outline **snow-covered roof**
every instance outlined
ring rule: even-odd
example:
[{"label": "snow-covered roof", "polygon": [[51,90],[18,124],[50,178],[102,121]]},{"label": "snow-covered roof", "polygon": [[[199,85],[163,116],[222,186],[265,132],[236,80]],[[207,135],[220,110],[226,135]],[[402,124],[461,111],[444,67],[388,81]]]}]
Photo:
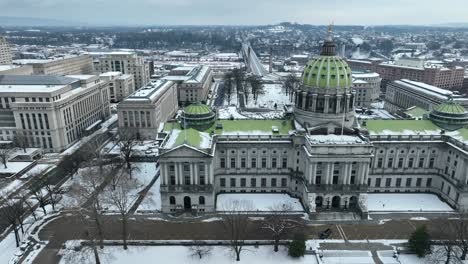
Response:
[{"label": "snow-covered roof", "polygon": [[395,81],[395,83],[411,89],[414,90],[427,94],[429,94],[442,99],[446,99],[451,96],[453,96],[453,92],[448,90],[447,90],[434,86],[421,82],[413,81],[406,79],[401,79],[403,80],[399,80]]},{"label": "snow-covered roof", "polygon": [[361,139],[361,138],[357,136],[340,135],[336,135],[330,134],[332,135],[308,135],[307,138],[309,140],[310,144],[339,144],[337,145],[346,144],[365,144],[366,142]]},{"label": "snow-covered roof", "polygon": [[166,80],[156,80],[158,81],[153,81],[148,84],[147,86],[143,87],[136,91],[125,99],[124,101],[135,101],[148,100],[152,101],[158,97],[166,91],[170,87],[174,84],[173,82]]}]

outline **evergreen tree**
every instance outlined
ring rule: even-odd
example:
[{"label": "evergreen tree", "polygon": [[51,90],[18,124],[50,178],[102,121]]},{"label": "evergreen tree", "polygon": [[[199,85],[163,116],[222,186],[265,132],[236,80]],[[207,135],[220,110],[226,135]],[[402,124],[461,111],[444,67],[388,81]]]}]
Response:
[{"label": "evergreen tree", "polygon": [[430,252],[430,237],[427,231],[427,229],[425,225],[423,225],[416,228],[416,229],[411,235],[408,241],[408,245],[410,250],[413,252],[420,258],[424,257],[426,254]]},{"label": "evergreen tree", "polygon": [[304,235],[300,234],[297,234],[294,239],[290,244],[288,250],[288,255],[294,258],[298,258],[304,256],[306,248],[305,239]]}]

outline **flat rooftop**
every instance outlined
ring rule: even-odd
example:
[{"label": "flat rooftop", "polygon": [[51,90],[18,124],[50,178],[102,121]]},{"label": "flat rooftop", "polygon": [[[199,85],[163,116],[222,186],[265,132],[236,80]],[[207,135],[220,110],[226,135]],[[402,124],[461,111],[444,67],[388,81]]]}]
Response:
[{"label": "flat rooftop", "polygon": [[124,101],[141,101],[148,100],[150,101],[154,99],[166,91],[168,87],[169,87],[174,84],[173,82],[166,80],[161,80],[153,81],[146,85],[146,86],[139,89],[126,98]]},{"label": "flat rooftop", "polygon": [[[163,132],[170,133],[170,137],[175,137],[167,141],[172,144],[166,144],[163,148],[172,148],[185,143],[197,148],[207,148],[205,144],[207,135],[210,139],[212,134],[216,135],[237,136],[235,135],[244,136],[248,135],[257,136],[262,136],[289,135],[293,128],[293,121],[289,120],[217,120],[213,126],[205,130],[201,131],[190,129],[182,130],[180,124],[177,122],[169,122],[164,124]],[[222,129],[216,129],[217,124],[222,125]],[[277,129],[279,132],[273,132],[273,128]]]},{"label": "flat rooftop", "polygon": [[64,76],[48,75],[0,75],[0,85],[67,85],[75,82],[79,79]]}]

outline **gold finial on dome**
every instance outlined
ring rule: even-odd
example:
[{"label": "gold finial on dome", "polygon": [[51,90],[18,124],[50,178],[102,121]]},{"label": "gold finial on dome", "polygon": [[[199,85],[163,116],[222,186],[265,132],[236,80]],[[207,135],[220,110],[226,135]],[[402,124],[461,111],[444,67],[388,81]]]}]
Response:
[{"label": "gold finial on dome", "polygon": [[333,21],[329,24],[328,28],[328,32],[329,34],[333,33],[333,29],[334,23]]}]

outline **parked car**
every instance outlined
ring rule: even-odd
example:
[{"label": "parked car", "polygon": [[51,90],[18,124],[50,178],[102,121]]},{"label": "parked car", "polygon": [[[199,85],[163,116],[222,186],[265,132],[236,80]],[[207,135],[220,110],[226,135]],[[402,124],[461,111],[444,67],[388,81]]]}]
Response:
[{"label": "parked car", "polygon": [[331,235],[332,231],[330,228],[328,228],[325,230],[320,232],[319,234],[319,238],[322,239],[326,239]]}]

